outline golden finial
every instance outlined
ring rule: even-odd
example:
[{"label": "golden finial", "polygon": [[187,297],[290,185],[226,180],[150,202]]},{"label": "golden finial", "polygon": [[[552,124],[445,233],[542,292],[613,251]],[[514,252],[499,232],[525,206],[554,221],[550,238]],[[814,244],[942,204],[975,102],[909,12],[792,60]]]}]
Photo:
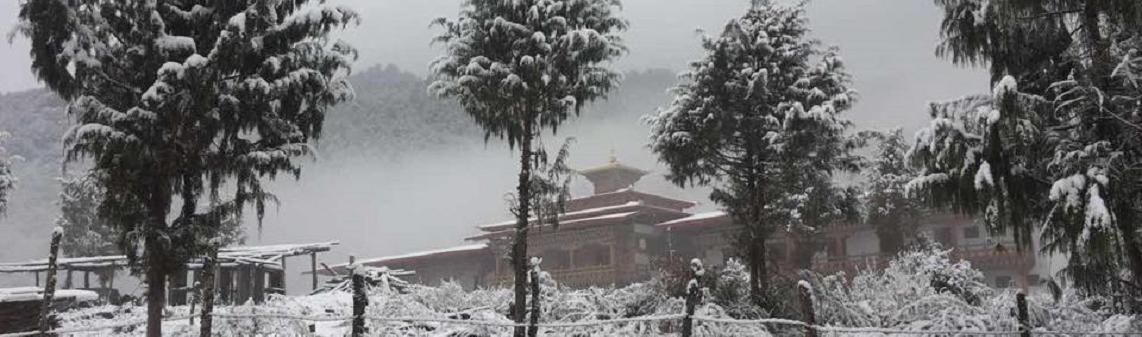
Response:
[{"label": "golden finial", "polygon": [[616,151],[613,147],[610,151],[610,155],[609,160],[610,163],[616,163],[618,162],[617,158]]}]

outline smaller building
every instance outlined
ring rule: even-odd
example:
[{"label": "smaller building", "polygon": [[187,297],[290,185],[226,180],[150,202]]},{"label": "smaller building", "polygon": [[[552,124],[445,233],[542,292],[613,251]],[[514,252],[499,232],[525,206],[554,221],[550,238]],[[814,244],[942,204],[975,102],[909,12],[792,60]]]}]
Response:
[{"label": "smaller building", "polygon": [[[316,271],[318,254],[332,249],[338,242],[225,247],[219,250],[216,280],[217,299],[221,304],[242,303],[251,300],[261,303],[267,294],[286,294],[286,260],[291,257],[308,256],[311,270]],[[127,257],[122,255],[111,256],[62,257],[57,260],[57,273],[61,275],[59,284],[62,289],[82,289],[97,292],[105,302],[116,304],[119,300],[115,285],[115,272],[129,268]],[[187,305],[188,293],[200,276],[203,261],[195,260],[187,264],[186,269],[170,277],[167,293],[168,302],[172,305]],[[42,273],[45,278],[48,270],[48,261],[44,259],[17,263],[0,263],[0,274],[32,274],[35,286],[40,287]],[[107,280],[92,282],[92,275],[108,275]],[[314,273],[313,288],[317,287],[317,277]],[[82,283],[74,278],[82,277]]]}]

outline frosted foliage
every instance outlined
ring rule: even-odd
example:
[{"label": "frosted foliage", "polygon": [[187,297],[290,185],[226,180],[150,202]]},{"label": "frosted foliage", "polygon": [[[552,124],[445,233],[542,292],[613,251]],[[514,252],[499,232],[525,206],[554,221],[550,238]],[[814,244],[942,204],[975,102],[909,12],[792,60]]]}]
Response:
[{"label": "frosted foliage", "polygon": [[[696,184],[714,187],[710,198],[746,228],[738,243],[760,242],[777,230],[787,230],[810,236],[839,214],[840,194],[831,179],[833,174],[848,167],[847,132],[852,123],[841,115],[855,102],[856,92],[849,87],[851,80],[837,48],[822,48],[820,42],[810,38],[803,3],[790,4],[774,2],[759,3],[741,16],[731,20],[719,34],[702,38],[703,55],[691,63],[672,91],[673,99],[668,105],[644,117],[650,128],[650,147],[669,168],[668,180],[680,186]],[[748,261],[756,266],[765,261]]]},{"label": "frosted foliage", "polygon": [[[220,235],[218,225],[189,229],[222,219],[242,219],[243,209],[253,208],[262,219],[267,201],[274,201],[261,184],[283,172],[298,177],[301,169],[295,158],[312,153],[309,142],[320,136],[326,109],[350,98],[353,94],[347,79],[356,56],[354,48],[332,38],[330,33],[358,22],[354,11],[312,0],[223,3],[194,0],[170,2],[138,1],[63,2],[31,1],[22,3],[20,32],[36,42],[33,47],[33,70],[51,90],[69,101],[68,113],[76,123],[62,136],[67,160],[90,162],[88,176],[104,189],[97,207],[111,218],[103,223],[116,225],[109,234],[128,247],[140,247],[144,239],[157,243],[143,253],[163,256],[150,262],[172,268],[199,251],[210,236]],[[143,218],[170,219],[168,224],[140,226]],[[139,261],[139,249],[125,249],[131,261]],[[78,237],[74,239],[91,243],[102,239]],[[88,227],[92,221],[63,225]],[[77,241],[77,247],[94,246]]]},{"label": "frosted foliage", "polygon": [[456,98],[469,114],[473,115],[489,135],[506,137],[514,143],[521,130],[507,122],[531,116],[543,127],[555,128],[573,113],[577,113],[584,103],[602,97],[616,84],[620,75],[607,68],[608,63],[626,51],[619,33],[626,29],[627,23],[616,16],[621,2],[615,0],[468,0],[463,2],[461,15],[455,22],[441,17],[433,22],[445,31],[434,40],[445,48],[445,54],[432,62],[431,69],[436,79],[429,87],[430,92],[440,96]]},{"label": "frosted foliage", "polygon": [[[1018,326],[1013,316],[1016,302],[1014,290],[997,291],[985,286],[982,273],[972,268],[968,262],[951,260],[948,250],[931,247],[902,253],[883,270],[862,270],[848,282],[840,275],[812,277],[818,321],[826,325],[857,327],[876,327],[913,331],[936,330],[1016,331]],[[1135,317],[1117,316],[1094,310],[1096,300],[1084,299],[1068,289],[1057,302],[1046,296],[1028,296],[1032,326],[1040,330],[1099,332],[1130,331],[1138,328],[1139,323]]]},{"label": "frosted foliage", "polygon": [[[884,270],[863,270],[848,281],[844,275],[810,275],[806,283],[813,291],[818,323],[822,326],[884,328],[910,331],[951,330],[1014,331],[1018,328],[1012,315],[1016,303],[1014,291],[995,291],[983,284],[983,274],[963,261],[952,261],[948,251],[934,246],[899,254]],[[571,289],[560,285],[546,273],[541,273],[541,323],[582,323],[634,317],[651,318],[684,313],[684,299],[668,297],[656,282],[638,283],[620,288]],[[449,319],[511,323],[505,314],[512,295],[509,289],[498,288],[464,291],[458,283],[446,282],[436,287],[403,284],[398,288],[369,286],[366,317]],[[1139,331],[1142,322],[1134,316],[1116,315],[1097,310],[1101,298],[1085,298],[1067,288],[1056,301],[1041,295],[1028,296],[1032,327],[1039,330],[1060,331],[1109,332]],[[352,311],[352,296],[348,287],[334,287],[312,295],[287,297],[272,295],[262,305],[217,306],[214,311],[222,315],[275,315],[317,317],[349,317]],[[716,279],[717,289],[702,289],[704,302],[697,307],[696,315],[714,318],[757,318],[766,316],[737,316],[749,308],[736,309],[726,304],[749,306],[745,291],[748,275],[743,265],[731,260]],[[424,322],[383,322],[367,320],[368,336],[509,336],[511,328]],[[661,336],[679,332],[681,321],[669,319],[650,323],[633,322],[569,328],[545,328],[540,334],[555,337],[590,336]],[[248,336],[257,334],[307,335],[307,323],[281,318],[250,318],[230,319],[217,316],[215,330],[219,336]],[[142,319],[144,309],[129,305],[121,307],[104,306],[61,312],[62,329],[90,327]],[[695,326],[695,336],[800,336],[801,330],[749,325],[702,323]],[[317,322],[317,336],[344,336],[349,330],[349,322]],[[182,320],[167,322],[169,336],[197,336],[198,328]],[[141,336],[142,330],[127,329],[119,331],[103,331],[90,336]],[[169,316],[176,317],[190,313],[187,306],[169,307]],[[737,299],[725,298],[741,291]]]}]

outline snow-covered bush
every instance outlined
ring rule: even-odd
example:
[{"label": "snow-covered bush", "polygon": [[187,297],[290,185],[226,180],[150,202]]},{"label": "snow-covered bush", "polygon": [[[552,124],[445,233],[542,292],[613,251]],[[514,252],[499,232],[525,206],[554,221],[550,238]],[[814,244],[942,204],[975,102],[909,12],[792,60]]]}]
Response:
[{"label": "snow-covered bush", "polygon": [[[1014,290],[998,291],[985,286],[983,274],[965,261],[954,261],[950,251],[935,245],[921,245],[898,255],[882,270],[862,270],[854,276],[805,274],[813,290],[817,320],[822,326],[883,328],[913,331],[1017,331]],[[592,336],[669,336],[680,332],[681,320],[665,318],[685,313],[685,299],[672,295],[659,279],[618,288],[573,289],[559,284],[546,273],[541,273],[540,322],[548,324],[599,323],[585,326],[542,328],[541,335],[553,337]],[[509,324],[508,308],[513,296],[509,288],[465,290],[457,283],[446,282],[439,286],[370,287],[367,313],[368,336],[452,336],[479,337],[510,336],[511,327],[460,323],[455,321],[474,321]],[[342,336],[350,329],[347,321],[319,322],[285,319],[280,317],[349,317],[352,311],[352,296],[346,287],[337,287],[308,296],[272,296],[260,305],[217,306],[214,330],[218,336],[285,335],[307,335],[308,324],[315,324],[318,336]],[[1136,316],[1116,315],[1104,298],[1085,297],[1073,289],[1064,289],[1057,297],[1036,293],[1027,297],[1030,317],[1033,328],[1048,331],[1115,332],[1142,331],[1142,322]],[[697,316],[718,319],[754,319],[771,317],[800,319],[792,299],[771,314],[752,305],[748,295],[748,273],[742,264],[732,260],[719,270],[708,272],[702,283],[703,301],[696,309]],[[88,327],[143,320],[145,307],[130,305],[119,307],[104,306],[61,313],[62,328]],[[800,336],[804,331],[794,324],[732,324],[698,320],[694,327],[694,336]],[[182,319],[166,323],[165,331],[172,336],[197,336],[198,327]],[[90,336],[140,336],[143,331],[139,327],[93,332]],[[781,282],[776,288],[785,289],[784,298],[796,298],[796,287],[790,282]],[[186,316],[190,308],[181,306],[169,308],[167,317]],[[641,322],[615,322],[623,318],[664,318]],[[450,322],[412,322],[409,318],[446,320]],[[226,315],[255,315],[279,317],[243,318]]]}]

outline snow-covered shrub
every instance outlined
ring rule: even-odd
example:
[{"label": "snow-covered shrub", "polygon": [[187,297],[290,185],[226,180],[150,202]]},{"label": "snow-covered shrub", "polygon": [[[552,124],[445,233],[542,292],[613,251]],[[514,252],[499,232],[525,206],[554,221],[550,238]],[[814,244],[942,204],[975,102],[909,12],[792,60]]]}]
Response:
[{"label": "snow-covered shrub", "polygon": [[990,298],[992,292],[983,282],[983,273],[971,268],[970,263],[966,261],[953,262],[950,257],[950,250],[943,250],[936,246],[925,246],[918,249],[904,252],[895,259],[883,270],[864,270],[850,280],[843,274],[824,276],[812,274],[809,279],[815,290],[818,320],[827,324],[844,326],[887,327],[907,325],[923,330],[930,330],[938,326],[954,329],[974,327],[975,320],[981,318],[980,305],[981,298]]},{"label": "snow-covered shrub", "polygon": [[718,273],[710,290],[710,302],[720,306],[728,316],[736,318],[760,318],[770,316],[767,312],[752,303],[749,289],[750,276],[746,266],[737,259],[729,259]]}]

